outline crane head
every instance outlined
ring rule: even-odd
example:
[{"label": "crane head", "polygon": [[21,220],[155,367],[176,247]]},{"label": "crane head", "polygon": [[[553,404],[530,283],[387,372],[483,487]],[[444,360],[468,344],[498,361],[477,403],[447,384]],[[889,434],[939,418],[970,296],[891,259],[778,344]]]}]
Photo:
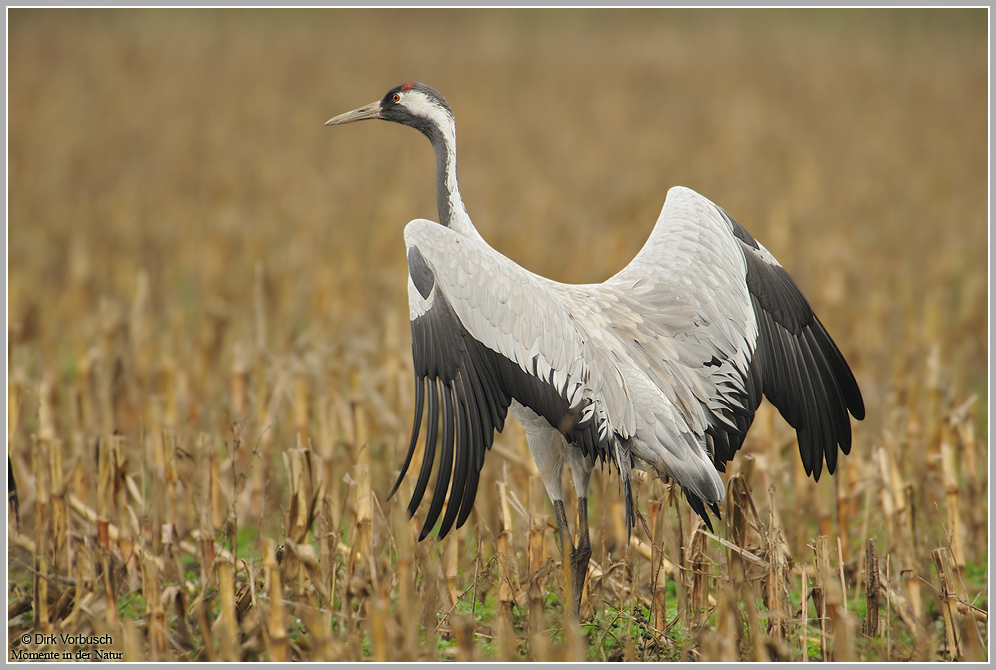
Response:
[{"label": "crane head", "polygon": [[370,119],[382,119],[414,127],[433,139],[433,135],[453,126],[453,113],[446,101],[439,93],[427,85],[419,83],[407,83],[391,89],[382,99],[330,119],[325,125],[336,125]]}]

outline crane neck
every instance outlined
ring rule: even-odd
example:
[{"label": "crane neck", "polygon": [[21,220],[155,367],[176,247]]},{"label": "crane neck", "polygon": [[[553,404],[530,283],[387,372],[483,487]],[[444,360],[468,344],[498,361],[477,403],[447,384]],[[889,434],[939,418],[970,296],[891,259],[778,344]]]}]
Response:
[{"label": "crane neck", "polygon": [[428,134],[434,150],[436,162],[436,175],[437,205],[440,224],[466,236],[483,240],[470,219],[460,193],[457,175],[455,126],[451,118],[441,127],[434,126],[432,132]]}]

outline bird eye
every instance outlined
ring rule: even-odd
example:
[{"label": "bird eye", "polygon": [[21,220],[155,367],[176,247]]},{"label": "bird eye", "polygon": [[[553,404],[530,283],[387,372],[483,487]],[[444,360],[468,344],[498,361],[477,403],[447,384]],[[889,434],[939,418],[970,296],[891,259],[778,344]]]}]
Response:
[{"label": "bird eye", "polygon": [[401,97],[399,93],[395,93],[392,98],[393,102],[395,103],[399,103],[401,99]]}]

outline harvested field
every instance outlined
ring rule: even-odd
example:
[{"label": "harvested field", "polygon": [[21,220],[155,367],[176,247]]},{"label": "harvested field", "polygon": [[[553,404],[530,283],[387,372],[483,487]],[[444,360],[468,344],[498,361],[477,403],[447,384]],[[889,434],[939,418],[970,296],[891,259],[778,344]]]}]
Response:
[{"label": "harvested field", "polygon": [[[988,10],[8,10],[8,448],[21,509],[8,515],[8,662],[42,652],[103,654],[129,661],[660,660],[988,660]],[[687,185],[722,206],[771,251],[794,277],[853,368],[868,410],[836,475],[814,482],[803,473],[794,432],[770,405],[762,403],[744,448],[726,475],[729,494],[714,535],[701,525],[678,491],[648,478],[637,485],[638,527],[627,539],[615,473],[596,470],[590,501],[593,553],[580,637],[564,619],[561,561],[553,514],[519,426],[511,420],[487,458],[473,515],[443,541],[416,541],[420,523],[404,514],[414,478],[387,500],[407,447],[414,402],[402,227],[413,218],[437,219],[430,145],[416,132],[383,122],[328,129],[323,122],[412,79],[445,94],[457,117],[462,191],[477,228],[494,248],[534,272],[565,282],[601,282],[626,264],[646,241],[670,185]],[[38,635],[108,636],[93,644]]]}]

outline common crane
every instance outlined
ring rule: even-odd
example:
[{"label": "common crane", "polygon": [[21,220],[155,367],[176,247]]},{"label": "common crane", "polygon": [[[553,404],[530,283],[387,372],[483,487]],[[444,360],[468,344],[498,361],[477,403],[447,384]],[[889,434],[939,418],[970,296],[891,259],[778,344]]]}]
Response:
[{"label": "common crane", "polygon": [[[425,410],[427,415],[424,454],[408,513],[414,516],[429,483],[438,439],[441,452],[436,482],[419,539],[432,532],[448,499],[438,531],[440,540],[467,520],[476,496],[480,471],[496,430],[501,432],[509,408],[525,429],[530,450],[553,504],[565,563],[570,560],[569,602],[577,619],[591,552],[587,513],[588,486],[595,461],[614,463],[622,482],[628,529],[634,524],[631,471],[636,466],[678,483],[693,510],[712,528],[706,505],[717,515],[726,491],[719,474],[741,446],[763,393],[796,431],[804,470],[818,481],[824,462],[832,475],[840,450],[847,455],[852,444],[849,413],[858,421],[864,417],[863,399],[848,364],[795,283],[773,256],[724,210],[688,188],[672,187],[646,245],[626,267],[602,284],[572,285],[555,282],[527,271],[490,247],[476,230],[461,199],[457,178],[455,122],[451,108],[436,90],[417,82],[392,88],[382,99],[329,120],[326,126],[377,118],[413,127],[428,137],[435,152],[438,223],[416,218],[404,228],[409,269],[408,288],[416,388],[414,422],[407,456],[390,495],[395,494],[411,463]],[[578,501],[578,544],[573,543],[564,507],[561,481],[564,464],[570,465]]]}]

